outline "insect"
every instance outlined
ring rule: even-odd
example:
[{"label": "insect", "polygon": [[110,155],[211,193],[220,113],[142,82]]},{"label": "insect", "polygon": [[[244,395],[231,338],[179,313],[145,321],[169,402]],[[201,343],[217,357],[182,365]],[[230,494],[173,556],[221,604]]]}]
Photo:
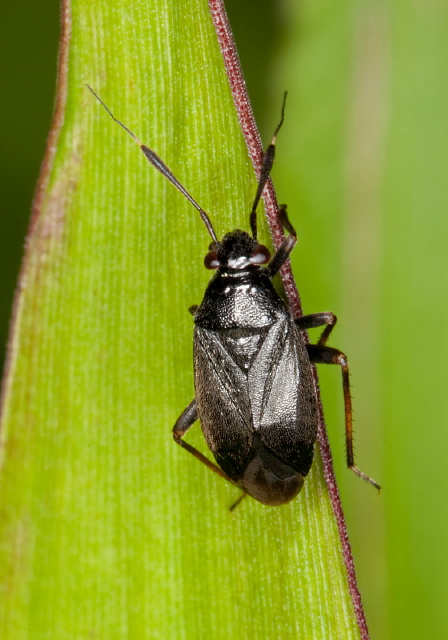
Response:
[{"label": "insect", "polygon": [[[289,502],[299,493],[311,466],[318,425],[317,401],[311,363],[335,364],[341,366],[345,412],[347,466],[359,476],[379,489],[379,485],[354,464],[352,428],[352,414],[347,357],[340,351],[325,345],[338,319],[332,312],[315,313],[294,319],[271,282],[288,258],[297,241],[295,230],[289,220],[285,204],[279,208],[278,217],[288,234],[271,259],[269,250],[257,241],[257,208],[273,164],[277,135],[283,123],[286,94],[283,103],[280,122],[265,153],[255,196],[249,218],[251,234],[236,228],[219,240],[208,215],[181,184],[157,154],[145,145],[122,123],[118,120],[94,91],[88,87],[109,114],[137,143],[146,157],[197,209],[212,240],[204,260],[205,268],[217,271],[207,287],[201,304],[190,308],[194,321],[194,363],[195,397],[178,419],[173,429],[174,440],[214,472],[240,487],[243,491],[265,505],[281,505]],[[182,438],[199,418],[206,443],[217,461],[217,465]],[[321,326],[325,327],[316,345],[307,344],[300,333],[304,330]]]}]

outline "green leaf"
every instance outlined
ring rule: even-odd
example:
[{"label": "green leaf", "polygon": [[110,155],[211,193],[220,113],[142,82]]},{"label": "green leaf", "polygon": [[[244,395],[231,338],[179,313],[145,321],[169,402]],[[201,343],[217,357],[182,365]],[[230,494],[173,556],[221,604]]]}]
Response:
[{"label": "green leaf", "polygon": [[[187,307],[199,302],[208,277],[201,263],[210,240],[195,210],[144,158],[127,134],[112,121],[84,86],[89,82],[120,120],[163,159],[211,217],[218,235],[238,226],[246,227],[256,181],[240,128],[207,3],[202,0],[113,2],[80,0],[72,4],[71,38],[67,50],[67,77],[62,67],[54,157],[44,172],[20,281],[3,399],[0,554],[2,582],[0,629],[3,640],[78,638],[214,638],[299,638],[360,638],[339,536],[318,455],[300,496],[290,505],[270,509],[248,498],[232,513],[228,509],[240,494],[173,443],[169,430],[193,396],[191,344],[192,320]],[[198,425],[187,438],[206,453]],[[268,242],[265,225],[261,240]]]}]

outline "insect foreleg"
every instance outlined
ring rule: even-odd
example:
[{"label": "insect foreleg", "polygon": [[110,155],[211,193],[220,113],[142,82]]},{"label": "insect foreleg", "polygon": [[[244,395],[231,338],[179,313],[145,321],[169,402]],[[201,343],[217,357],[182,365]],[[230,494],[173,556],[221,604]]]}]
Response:
[{"label": "insect foreleg", "polygon": [[290,235],[285,238],[273,257],[267,268],[270,277],[272,278],[280,269],[289,257],[297,241],[296,232],[289,219],[286,205],[281,205],[278,214],[279,219],[284,229],[288,231]]},{"label": "insect foreleg", "polygon": [[346,446],[347,464],[348,468],[379,490],[381,489],[377,482],[368,476],[355,465],[354,461],[352,408],[350,392],[349,371],[347,359],[344,353],[331,347],[323,346],[319,345],[306,345],[310,361],[314,363],[335,364],[340,366],[342,373],[343,389],[345,413],[346,441]]}]

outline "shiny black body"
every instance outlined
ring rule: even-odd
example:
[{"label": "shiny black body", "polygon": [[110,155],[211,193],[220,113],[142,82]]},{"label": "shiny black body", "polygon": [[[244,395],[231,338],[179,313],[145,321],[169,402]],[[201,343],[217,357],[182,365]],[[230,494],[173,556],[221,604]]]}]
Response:
[{"label": "shiny black body", "polygon": [[[202,302],[194,314],[194,363],[197,412],[205,439],[217,462],[226,475],[253,497],[265,504],[276,505],[289,501],[298,493],[311,466],[317,429],[317,404],[310,362],[303,339],[286,306],[273,286],[267,267],[249,264],[240,269],[219,268],[207,288]],[[225,247],[229,239],[250,238],[245,232],[237,230],[224,238],[221,244]],[[227,259],[223,256],[220,261],[225,265]]]}]

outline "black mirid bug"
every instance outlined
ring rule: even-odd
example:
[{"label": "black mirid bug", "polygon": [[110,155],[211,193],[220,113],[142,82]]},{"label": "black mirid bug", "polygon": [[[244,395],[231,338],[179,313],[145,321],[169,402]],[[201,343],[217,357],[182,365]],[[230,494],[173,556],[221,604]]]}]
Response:
[{"label": "black mirid bug", "polygon": [[[214,472],[237,486],[261,503],[274,506],[288,503],[299,493],[311,466],[318,425],[317,400],[310,363],[336,364],[341,366],[345,411],[347,467],[379,490],[379,485],[354,464],[351,402],[347,359],[343,352],[325,345],[338,319],[331,311],[294,318],[272,284],[272,279],[288,258],[297,241],[295,231],[288,218],[285,204],[278,211],[279,218],[288,235],[271,259],[269,250],[257,241],[257,207],[274,161],[276,138],[284,119],[285,95],[280,122],[266,151],[250,216],[251,234],[236,228],[219,241],[209,217],[154,151],[142,144],[130,130],[116,118],[95,92],[88,87],[115,122],[121,126],[140,147],[146,157],[197,209],[212,240],[204,260],[205,268],[217,271],[207,287],[201,304],[190,308],[194,321],[194,365],[195,397],[178,419],[173,429],[174,440]],[[182,438],[199,418],[205,440],[219,467]],[[302,339],[301,330],[325,326],[317,345],[309,345]]]}]

